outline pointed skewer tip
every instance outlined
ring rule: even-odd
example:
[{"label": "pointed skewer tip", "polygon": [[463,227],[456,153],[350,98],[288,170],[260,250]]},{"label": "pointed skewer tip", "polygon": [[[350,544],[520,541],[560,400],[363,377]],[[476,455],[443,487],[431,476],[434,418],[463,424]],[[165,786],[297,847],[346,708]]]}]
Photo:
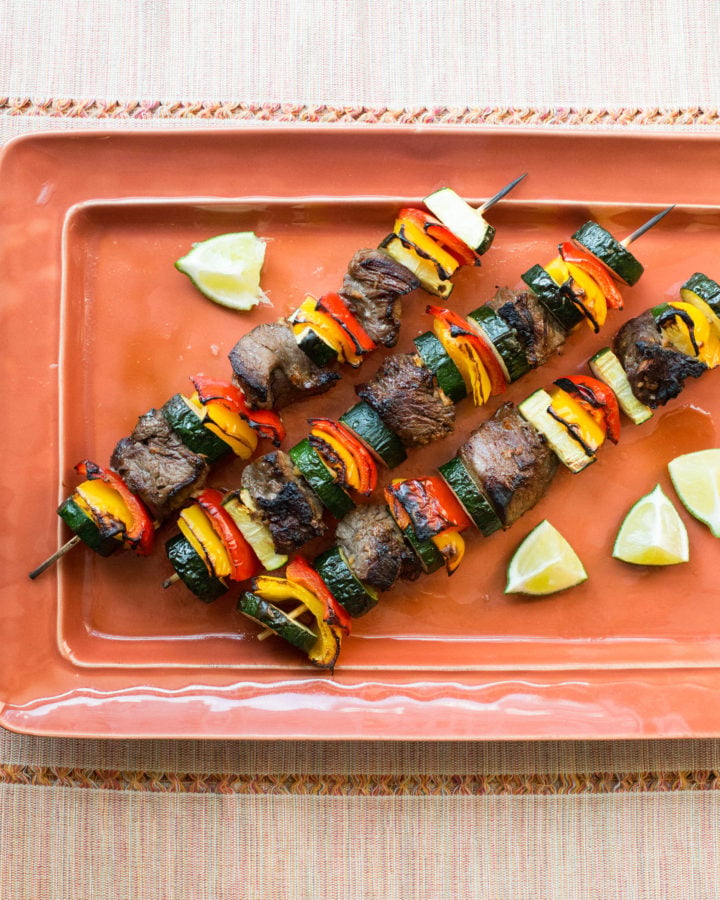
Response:
[{"label": "pointed skewer tip", "polygon": [[621,242],[622,246],[626,248],[655,225],[677,206],[674,203],[652,217],[645,223],[628,236]]},{"label": "pointed skewer tip", "polygon": [[511,191],[529,174],[526,172],[514,179],[506,185],[499,191],[480,206],[477,211],[478,213],[482,214],[494,205]]}]

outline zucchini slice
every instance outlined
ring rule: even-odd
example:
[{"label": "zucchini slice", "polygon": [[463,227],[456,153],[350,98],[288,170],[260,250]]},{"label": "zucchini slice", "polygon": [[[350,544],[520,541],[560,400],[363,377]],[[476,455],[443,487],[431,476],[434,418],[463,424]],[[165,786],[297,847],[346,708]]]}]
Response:
[{"label": "zucchini slice", "polygon": [[425,197],[424,202],[427,208],[441,221],[444,226],[479,255],[483,254],[489,250],[495,235],[495,228],[486,221],[480,212],[471,206],[451,188],[444,187]]},{"label": "zucchini slice", "polygon": [[193,409],[185,397],[178,393],[169,399],[161,409],[163,416],[174,431],[178,434],[185,445],[195,453],[205,456],[210,463],[214,462],[231,450],[230,446],[220,438],[205,427],[203,421]]},{"label": "zucchini slice", "polygon": [[468,322],[479,329],[490,343],[501,366],[508,382],[513,382],[527,373],[531,368],[524,350],[514,330],[489,305],[484,305],[470,312],[467,317]]},{"label": "zucchini slice", "polygon": [[377,458],[389,468],[393,468],[401,464],[407,457],[406,451],[398,436],[388,428],[374,409],[364,401],[360,401],[340,417],[340,422],[349,427]]},{"label": "zucchini slice", "polygon": [[538,432],[544,436],[548,444],[565,466],[573,473],[578,473],[596,460],[595,456],[588,455],[585,450],[562,423],[556,420],[548,411],[552,403],[552,397],[544,390],[540,388],[518,405],[518,411]]},{"label": "zucchini slice", "polygon": [[322,368],[337,361],[338,357],[337,351],[329,344],[309,325],[295,336],[298,345],[303,351],[318,367]]},{"label": "zucchini slice", "polygon": [[170,538],[166,543],[165,547],[168,558],[176,572],[187,587],[204,602],[209,603],[215,600],[223,594],[227,592],[228,588],[224,582],[210,573],[204,561],[181,533]]},{"label": "zucchini slice", "polygon": [[644,268],[634,255],[629,251],[604,228],[595,222],[589,221],[574,233],[571,239],[606,265],[621,281],[630,286],[634,285],[642,276]]},{"label": "zucchini slice", "polygon": [[489,501],[476,483],[459,457],[455,457],[439,467],[439,472],[482,534],[488,536],[502,528],[502,523]]},{"label": "zucchini slice", "polygon": [[278,607],[251,592],[245,592],[240,595],[238,602],[238,611],[254,621],[264,628],[269,628],[279,636],[295,647],[309,655],[319,636],[304,624],[291,618]]},{"label": "zucchini slice", "polygon": [[635,397],[630,383],[620,361],[610,348],[603,348],[589,360],[589,366],[594,376],[611,388],[615,394],[619,405],[625,415],[636,425],[641,424],[653,416],[653,410]]},{"label": "zucchini slice", "polygon": [[351,497],[340,485],[336,483],[334,474],[327,466],[306,437],[288,451],[289,456],[307,483],[317,495],[323,504],[335,518],[339,520],[352,509],[355,505]]},{"label": "zucchini slice", "polygon": [[101,556],[108,557],[123,546],[122,541],[111,535],[103,535],[93,520],[70,496],[59,507],[57,512],[60,517],[68,526],[84,543]]},{"label": "zucchini slice", "polygon": [[680,295],[682,300],[692,305],[704,314],[716,332],[720,337],[720,285],[700,272],[696,272],[680,287]]},{"label": "zucchini slice", "polygon": [[366,585],[354,574],[344,553],[339,547],[333,547],[323,553],[314,560],[313,566],[337,601],[342,605],[351,617],[360,617],[370,611],[378,602],[378,594],[374,589]]},{"label": "zucchini slice", "polygon": [[563,293],[560,288],[542,266],[537,264],[520,276],[546,309],[559,323],[566,331],[570,331],[585,319],[584,314],[572,300]]},{"label": "zucchini slice", "polygon": [[451,401],[457,402],[467,396],[467,388],[460,372],[455,364],[445,350],[442,344],[433,332],[425,332],[414,339],[414,343],[419,356],[426,368],[434,374],[441,389]]}]

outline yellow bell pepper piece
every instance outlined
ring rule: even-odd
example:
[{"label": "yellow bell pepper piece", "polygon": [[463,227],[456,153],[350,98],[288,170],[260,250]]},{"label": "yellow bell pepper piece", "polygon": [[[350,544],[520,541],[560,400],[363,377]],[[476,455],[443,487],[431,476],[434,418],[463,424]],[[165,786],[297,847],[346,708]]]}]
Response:
[{"label": "yellow bell pepper piece", "polygon": [[95,479],[82,482],[74,489],[73,498],[77,504],[92,519],[97,523],[101,520],[112,520],[121,524],[127,530],[131,528],[134,522],[132,514],[120,494],[108,483],[100,479]]},{"label": "yellow bell pepper piece", "polygon": [[332,316],[317,308],[317,299],[308,294],[293,315],[293,330],[296,335],[300,335],[308,325],[314,329],[319,336],[335,350],[341,363],[346,362],[353,366],[359,366],[362,357],[357,354],[352,338],[347,334],[339,323],[334,320]]},{"label": "yellow bell pepper piece", "polygon": [[682,311],[689,316],[693,324],[693,336],[699,352],[696,354],[687,324],[682,319],[677,318],[671,323],[663,327],[663,332],[667,340],[679,351],[691,356],[696,356],[710,368],[716,367],[720,362],[720,340],[705,315],[694,305],[686,302],[674,301],[668,305]]},{"label": "yellow bell pepper piece", "polygon": [[220,578],[229,576],[232,570],[228,553],[221,539],[215,531],[208,517],[202,508],[195,503],[181,510],[178,521],[179,529],[206,564],[211,573]]},{"label": "yellow bell pepper piece", "polygon": [[[341,460],[344,467],[344,483],[348,486],[358,490],[360,486],[360,477],[357,463],[353,455],[341,441],[322,429],[312,428],[311,434],[328,444],[332,450]],[[330,460],[324,460],[329,467],[333,468]]]},{"label": "yellow bell pepper piece", "polygon": [[[597,283],[590,275],[577,265],[565,261],[562,257],[558,256],[545,266],[545,270],[560,287],[570,279],[582,294],[578,298],[582,306],[586,307],[598,327],[602,327],[607,317],[607,299]],[[593,322],[587,319],[588,326],[595,330]]]},{"label": "yellow bell pepper piece", "polygon": [[442,344],[445,350],[457,367],[465,383],[467,391],[475,406],[480,407],[491,397],[492,385],[489,375],[481,359],[472,346],[471,342],[452,336],[450,326],[438,318],[434,318],[433,326],[434,332]]},{"label": "yellow bell pepper piece", "polygon": [[421,254],[429,256],[442,270],[444,278],[450,278],[459,266],[459,262],[413,222],[407,219],[397,218],[394,227],[394,232],[411,243]]},{"label": "yellow bell pepper piece", "polygon": [[588,411],[567,392],[559,388],[554,388],[549,392],[552,399],[551,407],[556,416],[572,428],[585,446],[593,452],[603,444],[606,438],[605,428],[598,424]]},{"label": "yellow bell pepper piece", "polygon": [[305,587],[282,577],[261,575],[253,579],[253,592],[262,598],[275,604],[285,601],[293,601],[301,603],[310,611],[316,621],[318,633],[318,639],[308,655],[311,660],[321,666],[331,666],[337,657],[343,635],[339,628],[325,621],[325,608],[321,600]]},{"label": "yellow bell pepper piece", "polygon": [[204,426],[219,437],[229,445],[235,455],[244,460],[249,458],[256,449],[258,442],[257,434],[243,417],[230,410],[220,402],[210,400],[205,406],[205,415]]},{"label": "yellow bell pepper piece", "polygon": [[455,531],[445,531],[431,538],[432,543],[436,546],[443,556],[445,560],[445,564],[448,574],[452,574],[460,565],[464,556],[465,550],[465,543],[460,533]]}]

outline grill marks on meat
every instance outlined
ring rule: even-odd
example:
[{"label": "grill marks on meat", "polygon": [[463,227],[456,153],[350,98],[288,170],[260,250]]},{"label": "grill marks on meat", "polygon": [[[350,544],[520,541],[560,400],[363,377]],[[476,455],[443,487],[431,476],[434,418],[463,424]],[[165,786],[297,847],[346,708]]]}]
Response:
[{"label": "grill marks on meat", "polygon": [[512,404],[506,403],[488,420],[478,427],[460,449],[458,454],[492,504],[506,529],[538,502],[544,494],[557,468],[558,459],[534,428],[523,419]]},{"label": "grill marks on meat", "polygon": [[241,478],[242,491],[247,493],[251,501],[250,506],[269,529],[277,552],[288,554],[325,532],[322,503],[296,470],[289,456],[278,449],[248,464],[243,471]]},{"label": "grill marks on meat", "polygon": [[419,280],[409,269],[398,263],[381,249],[357,251],[350,262],[339,293],[373,341],[387,347],[393,347],[397,342],[400,325],[400,297],[419,287]]},{"label": "grill marks on meat", "polygon": [[346,515],[338,525],[336,532],[336,542],[346,556],[349,565],[356,577],[380,591],[389,590],[399,579],[416,580],[422,571],[418,558],[403,536],[386,507],[378,504],[369,504],[357,508]]},{"label": "grill marks on meat", "polygon": [[688,377],[699,377],[706,369],[705,364],[698,360],[663,344],[663,336],[652,314],[648,311],[628,321],[616,335],[613,348],[626,373],[634,394],[642,402],[654,409],[679,395],[683,388],[684,382]]},{"label": "grill marks on meat", "polygon": [[259,325],[241,338],[230,352],[229,356],[236,382],[243,389],[251,408],[279,409],[306,397],[323,393],[329,389],[340,376],[325,368],[320,368],[299,348],[293,330],[287,323],[279,322]]},{"label": "grill marks on meat", "polygon": [[566,339],[566,331],[545,308],[533,293],[527,291],[515,292],[508,288],[500,288],[488,305],[515,331],[526,352],[528,361],[532,367],[538,367],[546,363],[550,357],[561,349]]},{"label": "grill marks on meat", "polygon": [[373,379],[356,387],[356,393],[374,409],[388,427],[397,434],[405,447],[417,447],[442,438],[453,432],[455,419],[455,406],[439,389],[434,376],[425,366],[416,364],[416,356],[409,354],[387,357]]},{"label": "grill marks on meat", "polygon": [[119,441],[114,450],[111,459],[111,466],[121,477],[131,491],[139,496],[155,518],[161,521],[171,512],[180,508],[192,493],[204,485],[209,468],[205,458],[189,450],[158,409],[152,409],[141,417],[131,435]]}]

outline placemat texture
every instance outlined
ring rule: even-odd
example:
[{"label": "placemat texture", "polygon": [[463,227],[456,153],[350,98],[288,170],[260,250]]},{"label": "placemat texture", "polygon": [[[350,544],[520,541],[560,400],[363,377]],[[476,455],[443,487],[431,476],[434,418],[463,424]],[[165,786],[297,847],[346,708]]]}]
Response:
[{"label": "placemat texture", "polygon": [[[311,898],[549,900],[559,898],[716,900],[720,895],[720,741],[415,743],[89,741],[44,739],[0,733],[0,898],[223,900],[227,898]],[[717,130],[720,126],[719,4],[693,0],[663,0],[642,4],[616,0],[415,1],[269,0],[146,3],[141,0],[5,0],[0,6],[0,143],[27,131],[86,128],[260,127],[286,121],[353,124],[467,124]]]}]

